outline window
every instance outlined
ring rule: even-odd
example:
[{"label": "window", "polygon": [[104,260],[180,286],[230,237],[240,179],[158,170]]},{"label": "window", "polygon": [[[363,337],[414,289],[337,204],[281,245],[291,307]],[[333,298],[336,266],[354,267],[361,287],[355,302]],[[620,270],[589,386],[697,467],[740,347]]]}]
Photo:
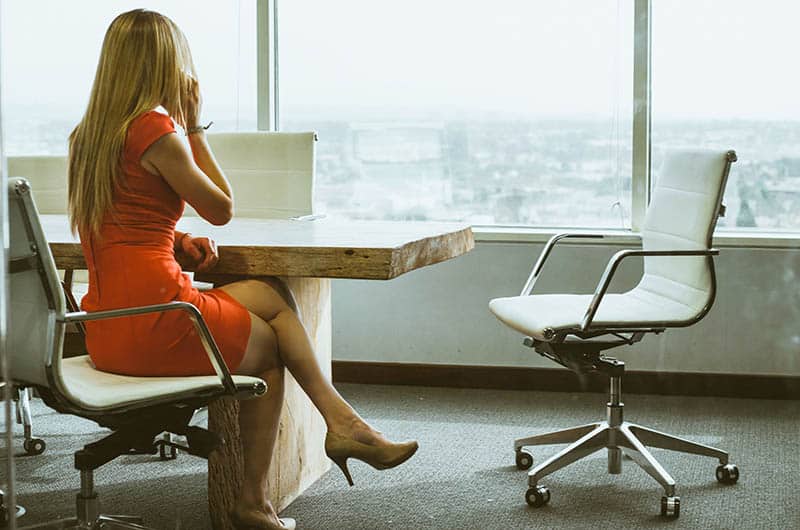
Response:
[{"label": "window", "polygon": [[204,120],[215,120],[214,131],[256,129],[255,0],[221,1],[208,0],[187,2],[182,0],[132,1],[83,0],[72,2],[57,0],[3,0],[0,7],[3,11],[2,20],[3,109],[6,155],[66,154],[68,136],[83,114],[93,80],[103,37],[108,26],[115,16],[130,9],[144,7],[158,11],[172,18],[186,34],[192,50],[204,98]]},{"label": "window", "polygon": [[652,126],[653,168],[657,170],[662,148],[682,145],[734,148],[740,160],[733,165],[726,192],[727,216],[719,221],[721,226],[729,229],[800,230],[800,71],[794,66],[796,50],[800,49],[800,36],[796,27],[800,14],[800,3],[777,0],[654,0],[652,16],[653,31]]},{"label": "window", "polygon": [[286,0],[279,3],[279,113],[281,130],[316,130],[319,134],[317,176],[318,210],[332,216],[372,219],[464,221],[476,224],[630,228],[633,8],[629,0],[572,0],[568,2],[501,0],[489,3],[472,0],[409,0],[405,2]]}]

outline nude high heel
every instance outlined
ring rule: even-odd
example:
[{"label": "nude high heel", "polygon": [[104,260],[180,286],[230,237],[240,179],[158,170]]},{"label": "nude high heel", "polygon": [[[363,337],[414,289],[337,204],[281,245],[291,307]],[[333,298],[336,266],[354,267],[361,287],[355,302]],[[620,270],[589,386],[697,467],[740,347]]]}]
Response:
[{"label": "nude high heel", "polygon": [[378,446],[369,445],[328,431],[325,441],[325,451],[328,457],[339,466],[350,486],[354,485],[352,478],[347,466],[347,458],[354,458],[362,461],[379,470],[389,469],[401,464],[410,458],[418,450],[418,443],[414,441]]}]

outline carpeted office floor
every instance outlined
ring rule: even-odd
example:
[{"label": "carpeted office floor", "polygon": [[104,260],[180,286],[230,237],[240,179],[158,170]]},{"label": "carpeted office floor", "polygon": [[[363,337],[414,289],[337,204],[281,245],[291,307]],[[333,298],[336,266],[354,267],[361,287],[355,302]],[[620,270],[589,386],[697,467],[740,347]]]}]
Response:
[{"label": "carpeted office floor", "polygon": [[[626,419],[729,450],[742,475],[737,486],[722,486],[714,480],[715,460],[654,450],[654,454],[676,479],[682,506],[679,520],[662,520],[658,515],[662,488],[631,461],[624,460],[622,475],[607,475],[604,451],[560,471],[542,481],[552,489],[551,504],[535,511],[525,504],[526,475],[513,466],[513,438],[593,421],[604,416],[605,395],[353,385],[341,385],[341,390],[362,414],[393,438],[416,437],[422,445],[417,455],[401,468],[380,472],[359,463],[350,464],[356,485],[351,489],[335,467],[301,496],[283,514],[297,518],[301,529],[446,529],[659,528],[778,529],[800,528],[800,402],[625,395]],[[99,470],[95,481],[106,512],[144,514],[146,524],[158,529],[208,529],[205,461],[183,454],[175,461],[162,462],[149,456],[125,456]],[[35,400],[35,433],[48,441],[45,455],[16,458],[18,500],[29,511],[21,522],[28,525],[73,513],[78,474],[72,467],[72,452],[98,436],[102,429],[83,419],[57,415]],[[537,460],[554,453],[556,446],[534,448]],[[22,454],[20,435],[14,450]]]}]

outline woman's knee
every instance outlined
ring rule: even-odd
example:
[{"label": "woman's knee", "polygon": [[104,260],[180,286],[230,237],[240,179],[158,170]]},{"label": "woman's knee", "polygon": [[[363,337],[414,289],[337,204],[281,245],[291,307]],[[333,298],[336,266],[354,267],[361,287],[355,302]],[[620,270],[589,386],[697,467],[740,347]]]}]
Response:
[{"label": "woman's knee", "polygon": [[252,280],[261,282],[277,294],[288,308],[294,312],[297,312],[297,305],[293,294],[286,283],[279,278],[271,276],[267,276]]},{"label": "woman's knee", "polygon": [[288,310],[296,312],[297,306],[293,295],[283,281],[274,277],[263,277],[243,280],[220,287],[252,312],[259,316],[263,321],[269,321],[282,311]]}]

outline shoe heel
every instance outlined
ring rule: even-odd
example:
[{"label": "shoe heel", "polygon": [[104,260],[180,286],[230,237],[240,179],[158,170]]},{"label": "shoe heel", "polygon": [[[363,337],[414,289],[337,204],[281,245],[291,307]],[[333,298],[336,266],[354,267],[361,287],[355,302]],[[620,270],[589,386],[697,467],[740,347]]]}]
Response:
[{"label": "shoe heel", "polygon": [[332,461],[338,465],[348,482],[350,487],[354,486],[354,483],[348,468],[347,463],[347,457],[343,458],[331,458]]}]

